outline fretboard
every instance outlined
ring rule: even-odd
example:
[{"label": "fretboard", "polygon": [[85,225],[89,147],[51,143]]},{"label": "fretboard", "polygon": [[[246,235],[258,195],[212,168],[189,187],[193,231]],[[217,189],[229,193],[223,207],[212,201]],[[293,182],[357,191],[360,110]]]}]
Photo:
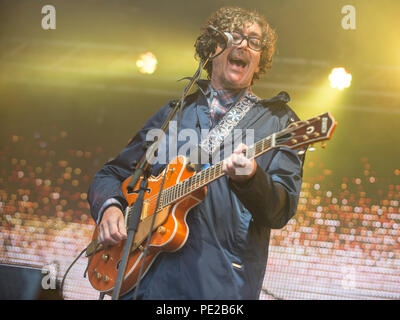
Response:
[{"label": "fretboard", "polygon": [[[221,161],[198,172],[189,178],[175,185],[165,189],[162,192],[162,199],[159,210],[171,204],[193,192],[205,186],[211,182],[225,175],[222,170],[223,161]],[[253,145],[247,148],[245,156],[249,159],[255,158],[266,152],[275,146],[277,135],[275,133],[261,140],[260,140]]]}]

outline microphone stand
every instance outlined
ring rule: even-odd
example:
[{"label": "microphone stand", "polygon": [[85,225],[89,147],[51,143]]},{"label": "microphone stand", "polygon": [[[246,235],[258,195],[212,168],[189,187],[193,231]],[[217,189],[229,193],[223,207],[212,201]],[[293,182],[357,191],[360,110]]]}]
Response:
[{"label": "microphone stand", "polygon": [[[128,192],[138,192],[138,196],[135,202],[129,207],[127,212],[130,216],[127,225],[127,231],[128,235],[126,241],[122,260],[121,261],[112,299],[118,301],[123,280],[125,273],[135,234],[140,221],[141,214],[145,192],[147,191],[148,179],[151,174],[151,170],[150,159],[147,158],[148,153],[152,159],[159,148],[160,139],[154,141],[151,145],[145,147],[145,152],[133,171],[132,177],[127,187]],[[184,90],[183,94],[179,102],[173,102],[171,107],[173,107],[168,116],[164,121],[161,127],[161,129],[165,135],[171,122],[179,111],[178,120],[178,129],[184,101],[195,83],[200,79],[202,68],[208,61],[211,56],[211,52],[203,62],[202,60],[198,69],[188,85]],[[138,190],[134,190],[134,189],[142,175],[143,177]],[[144,263],[148,248],[146,244],[142,263]],[[155,218],[156,212],[153,215],[153,221]],[[149,147],[151,152],[146,152]],[[139,273],[139,281],[141,277]]]},{"label": "microphone stand", "polygon": [[[127,210],[128,217],[127,230],[128,235],[126,241],[122,259],[120,265],[117,278],[112,297],[113,300],[118,300],[120,295],[121,288],[133,242],[136,231],[139,224],[143,205],[144,195],[147,190],[148,180],[151,174],[151,167],[149,159],[147,159],[147,149],[151,147],[150,158],[153,158],[158,150],[161,139],[155,141],[150,145],[144,145],[145,152],[133,171],[132,177],[127,187],[128,193],[137,192],[138,196],[135,202]],[[196,82],[200,79],[202,70],[209,60],[218,56],[227,48],[228,44],[226,44],[218,54],[212,55],[213,50],[204,58],[200,62],[198,69],[192,78],[187,78],[191,81],[185,88],[179,102],[173,102],[171,107],[173,107],[169,114],[162,124],[161,129],[165,135],[168,129],[170,122],[174,119],[179,111],[177,127],[179,129],[184,101]],[[142,261],[143,268],[145,260],[148,250],[152,227],[154,223],[157,209],[156,206],[153,216],[149,235],[144,249]],[[134,297],[136,299],[142,274],[142,268],[141,269],[138,278],[138,282],[136,286],[136,293]],[[142,176],[143,177],[138,190],[133,190]],[[157,196],[160,197],[162,189]],[[214,28],[213,31],[221,32]]]},{"label": "microphone stand", "polygon": [[[132,177],[127,187],[128,193],[137,192],[138,196],[136,200],[128,209],[126,214],[128,214],[127,231],[128,235],[126,241],[122,260],[121,261],[119,270],[112,298],[114,300],[118,300],[119,298],[121,288],[126,269],[134,238],[137,228],[140,222],[140,218],[142,210],[144,195],[147,190],[148,178],[151,174],[151,170],[150,159],[147,159],[148,149],[151,147],[150,158],[153,158],[158,149],[161,139],[159,140],[155,140],[149,147],[148,145],[144,146],[145,152],[133,171]],[[173,103],[173,108],[163,123],[161,129],[165,134],[168,129],[170,121],[174,118],[180,108],[180,103]],[[138,190],[133,190],[141,177],[143,177]]]}]

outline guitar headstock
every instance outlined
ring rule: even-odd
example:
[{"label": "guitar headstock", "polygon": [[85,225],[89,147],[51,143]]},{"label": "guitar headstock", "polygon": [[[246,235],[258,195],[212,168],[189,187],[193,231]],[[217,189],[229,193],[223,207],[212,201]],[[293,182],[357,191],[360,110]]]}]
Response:
[{"label": "guitar headstock", "polygon": [[292,149],[296,149],[307,145],[326,140],[330,139],[337,124],[337,123],[329,111],[318,116],[305,121],[300,121],[292,123],[284,130],[279,133],[276,137],[276,144],[288,147]]}]

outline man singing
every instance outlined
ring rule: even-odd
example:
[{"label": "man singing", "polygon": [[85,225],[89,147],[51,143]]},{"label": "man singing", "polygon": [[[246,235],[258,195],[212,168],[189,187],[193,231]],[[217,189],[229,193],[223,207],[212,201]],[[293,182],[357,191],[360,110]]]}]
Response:
[{"label": "man singing", "polygon": [[[264,18],[257,13],[234,7],[224,7],[212,14],[205,24],[195,44],[197,58],[204,59],[216,35],[206,27],[211,26],[232,36],[232,45],[227,47],[220,43],[216,46],[215,57],[205,65],[209,80],[197,80],[197,91],[186,98],[177,132],[189,128],[198,134],[200,144],[205,136],[200,133],[205,130],[210,132],[212,144],[206,151],[211,153],[210,162],[215,158],[224,159],[222,169],[225,175],[209,184],[205,199],[188,213],[186,221],[190,231],[185,245],[179,251],[160,254],[146,273],[141,282],[138,294],[138,299],[258,299],[262,286],[267,260],[270,229],[283,227],[295,213],[302,180],[302,160],[295,151],[285,148],[273,149],[254,159],[250,159],[242,152],[249,147],[243,143],[237,145],[233,152],[224,147],[224,141],[231,138],[233,130],[220,141],[212,136],[214,128],[221,129],[228,122],[236,121],[234,129],[242,129],[244,142],[247,132],[251,131],[255,142],[285,128],[298,118],[288,106],[289,96],[283,92],[270,99],[263,100],[254,95],[250,87],[271,66],[275,45],[275,34]],[[89,199],[92,215],[98,226],[98,239],[101,243],[112,245],[126,238],[127,234],[123,212],[127,204],[121,189],[121,182],[132,174],[131,163],[140,159],[144,152],[142,146],[150,129],[160,128],[172,108],[167,104],[150,118],[122,152],[113,160],[107,163],[96,175],[89,191]],[[157,176],[167,164],[158,162],[154,164],[152,174]],[[121,297],[127,299],[132,298],[134,290]],[[178,141],[177,150],[185,142]]]}]

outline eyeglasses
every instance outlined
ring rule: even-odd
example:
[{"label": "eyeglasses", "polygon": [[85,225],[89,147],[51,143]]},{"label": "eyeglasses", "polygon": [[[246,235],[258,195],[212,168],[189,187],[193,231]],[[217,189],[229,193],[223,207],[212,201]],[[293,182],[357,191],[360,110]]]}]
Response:
[{"label": "eyeglasses", "polygon": [[245,38],[247,41],[247,43],[250,49],[257,51],[261,51],[263,47],[263,43],[261,39],[258,37],[252,36],[248,36],[235,32],[231,32],[232,38],[233,38],[233,42],[231,42],[235,45],[240,45]]}]

